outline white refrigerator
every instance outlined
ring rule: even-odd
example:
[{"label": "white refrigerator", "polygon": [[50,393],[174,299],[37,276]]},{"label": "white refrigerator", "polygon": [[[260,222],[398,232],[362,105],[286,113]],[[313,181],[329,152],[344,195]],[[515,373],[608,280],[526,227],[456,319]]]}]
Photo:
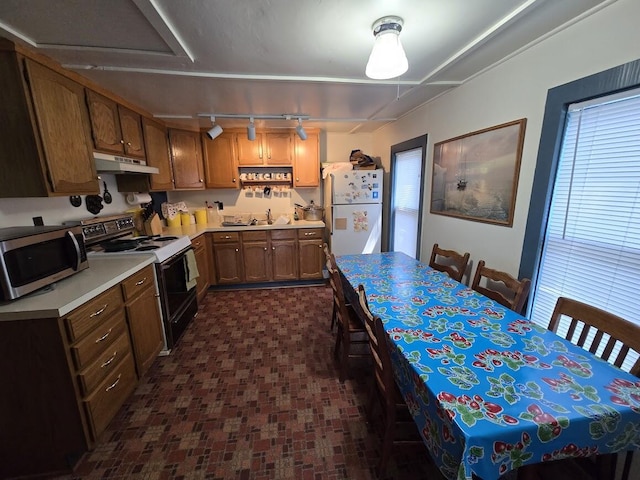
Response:
[{"label": "white refrigerator", "polygon": [[381,251],[383,174],[382,168],[375,170],[356,170],[330,173],[324,181],[325,221],[329,230],[330,249],[336,255],[376,253]]}]

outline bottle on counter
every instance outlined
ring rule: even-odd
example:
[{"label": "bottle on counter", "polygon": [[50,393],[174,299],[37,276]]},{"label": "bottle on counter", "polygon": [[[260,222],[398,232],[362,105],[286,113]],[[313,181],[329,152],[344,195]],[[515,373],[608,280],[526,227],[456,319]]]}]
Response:
[{"label": "bottle on counter", "polygon": [[293,217],[294,221],[298,221],[299,219],[299,217],[296,209],[294,209],[294,212]]}]

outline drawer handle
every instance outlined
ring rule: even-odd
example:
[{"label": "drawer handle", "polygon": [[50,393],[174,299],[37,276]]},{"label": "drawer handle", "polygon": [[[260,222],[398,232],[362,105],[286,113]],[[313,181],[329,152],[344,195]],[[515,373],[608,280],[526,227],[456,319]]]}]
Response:
[{"label": "drawer handle", "polygon": [[267,251],[267,247],[264,247],[264,251]]},{"label": "drawer handle", "polygon": [[235,252],[239,252],[239,249],[237,248],[236,247]]},{"label": "drawer handle", "polygon": [[115,351],[111,357],[103,363],[101,364],[101,368],[103,368],[111,364],[116,357],[117,355],[117,351]]},{"label": "drawer handle", "polygon": [[200,246],[200,242],[199,241],[194,243],[196,244],[193,246],[198,247]]},{"label": "drawer handle", "polygon": [[105,392],[109,392],[111,390],[116,387],[119,382],[121,378],[121,374],[120,373],[115,381],[115,382],[105,389]]},{"label": "drawer handle", "polygon": [[139,286],[144,284],[147,279],[147,277],[144,277],[143,279],[135,283],[136,286]]},{"label": "drawer handle", "polygon": [[277,248],[273,246],[272,245],[272,250],[275,250]]},{"label": "drawer handle", "polygon": [[303,235],[307,236],[314,236],[315,234],[315,232],[308,232]]},{"label": "drawer handle", "polygon": [[108,305],[109,304],[105,304],[102,308],[96,311],[89,315],[90,318],[92,318],[96,316],[98,316],[104,312]]},{"label": "drawer handle", "polygon": [[96,340],[95,343],[99,343],[103,341],[109,336],[112,331],[113,328],[110,328],[108,332],[106,333],[101,337]]},{"label": "drawer handle", "polygon": [[222,239],[229,239],[232,237],[228,235],[224,235],[226,236],[221,236]]}]

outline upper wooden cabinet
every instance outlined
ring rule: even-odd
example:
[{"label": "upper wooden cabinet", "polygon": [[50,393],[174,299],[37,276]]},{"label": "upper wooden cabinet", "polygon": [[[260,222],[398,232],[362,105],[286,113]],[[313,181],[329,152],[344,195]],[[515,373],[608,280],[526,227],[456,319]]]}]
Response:
[{"label": "upper wooden cabinet", "polygon": [[0,77],[2,85],[0,92],[0,163],[3,173],[0,177],[0,197],[34,197],[79,194],[94,194],[99,192],[98,180],[93,159],[93,152],[88,111],[84,99],[84,87],[68,78],[13,51],[4,50],[0,52]]},{"label": "upper wooden cabinet", "polygon": [[174,182],[170,154],[168,135],[168,130],[164,125],[143,116],[142,124],[146,155],[147,165],[155,167],[159,169],[159,173],[150,175],[150,191],[165,191],[174,189]]},{"label": "upper wooden cabinet", "polygon": [[276,132],[265,131],[263,132],[257,132],[255,140],[249,140],[246,135],[237,134],[237,157],[239,166],[274,165],[292,165],[292,139],[289,131],[284,132],[280,131]]},{"label": "upper wooden cabinet", "polygon": [[293,167],[294,187],[319,187],[320,179],[319,148],[319,134],[315,132],[307,132],[307,139],[303,141],[294,133],[294,162]]},{"label": "upper wooden cabinet", "polygon": [[204,182],[202,149],[200,133],[186,130],[170,128],[169,132],[170,146],[175,188],[178,189],[204,189],[205,184]]},{"label": "upper wooden cabinet", "polygon": [[236,133],[230,133],[224,132],[213,140],[209,138],[204,133],[201,136],[204,154],[205,179],[207,188],[239,188],[236,148]]},{"label": "upper wooden cabinet", "polygon": [[87,89],[86,94],[89,108],[94,146],[96,150],[117,154],[121,154],[137,158],[145,158],[145,153],[141,122],[141,115],[118,104],[114,101],[91,90]]}]

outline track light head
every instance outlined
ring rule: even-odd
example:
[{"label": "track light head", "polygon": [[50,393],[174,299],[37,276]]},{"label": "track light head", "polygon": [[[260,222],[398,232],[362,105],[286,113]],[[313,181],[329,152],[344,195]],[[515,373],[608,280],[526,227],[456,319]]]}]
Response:
[{"label": "track light head", "polygon": [[212,128],[207,131],[206,134],[209,139],[214,139],[220,135],[221,133],[222,135],[223,130],[221,126],[216,124],[215,122],[215,118],[213,115],[211,118],[212,125],[213,124]]},{"label": "track light head", "polygon": [[298,126],[296,127],[296,131],[300,139],[303,140],[303,141],[307,139],[307,134],[302,125],[302,121],[301,118],[298,118]]},{"label": "track light head", "polygon": [[248,140],[253,141],[255,140],[256,136],[254,121],[253,117],[250,117],[250,121],[247,127],[247,136]]}]

